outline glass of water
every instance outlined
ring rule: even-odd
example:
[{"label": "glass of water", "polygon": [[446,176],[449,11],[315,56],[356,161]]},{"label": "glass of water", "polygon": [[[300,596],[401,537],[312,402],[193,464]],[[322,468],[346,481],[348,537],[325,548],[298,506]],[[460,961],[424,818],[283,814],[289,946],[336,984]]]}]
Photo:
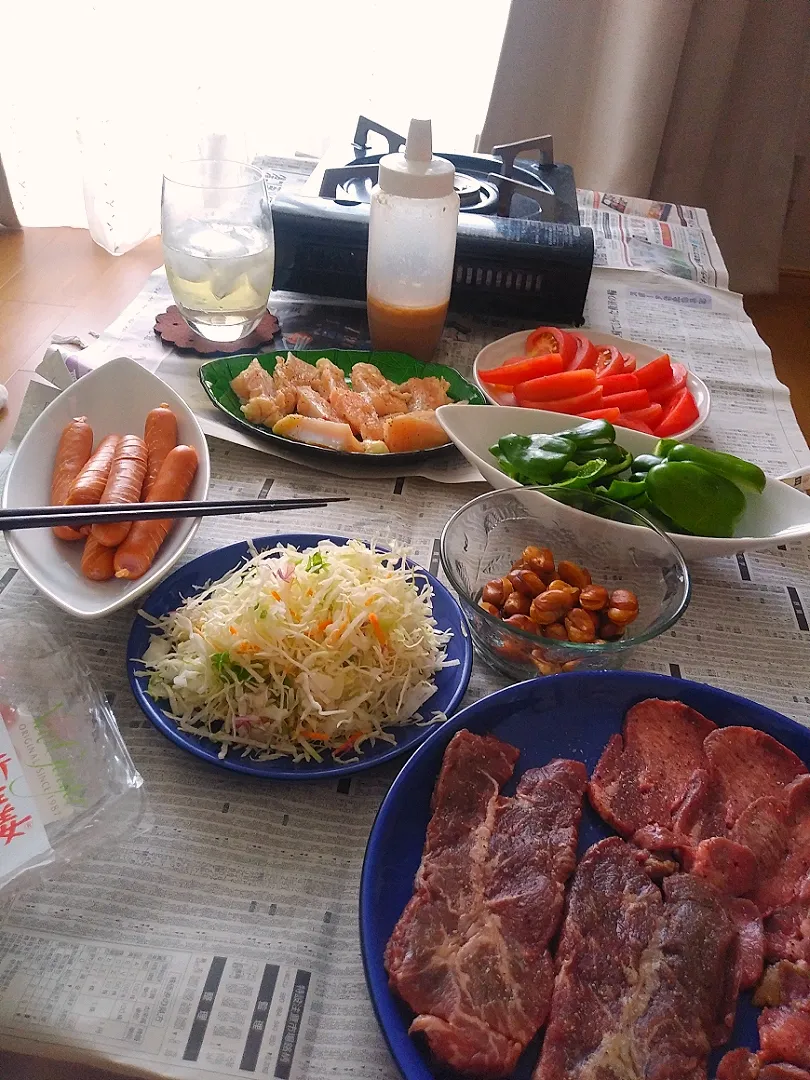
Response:
[{"label": "glass of water", "polygon": [[162,198],[162,243],[168,281],[177,307],[191,328],[210,341],[231,342],[249,335],[264,315],[274,273],[274,238],[267,187],[262,172],[253,166],[225,160],[198,160],[176,163],[164,174]]}]

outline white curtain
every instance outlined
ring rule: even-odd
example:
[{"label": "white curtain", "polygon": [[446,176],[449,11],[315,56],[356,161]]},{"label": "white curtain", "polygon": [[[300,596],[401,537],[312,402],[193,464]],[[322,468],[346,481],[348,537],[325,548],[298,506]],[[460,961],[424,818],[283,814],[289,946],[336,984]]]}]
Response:
[{"label": "white curtain", "polygon": [[472,150],[486,111],[509,7],[507,0],[410,0],[406,6],[359,0],[348,4],[327,0],[36,0],[6,4],[0,12],[0,151],[14,209],[22,225],[88,225],[96,242],[120,255],[157,230],[161,175],[167,160],[209,155],[251,160],[254,155],[321,155],[331,139],[349,145],[359,112],[401,132],[411,115],[432,117],[436,150]]},{"label": "white curtain", "polygon": [[785,222],[796,177],[808,175],[803,155],[809,133],[799,130],[801,92],[810,35],[810,0],[513,0],[501,57],[481,141],[484,148],[541,130],[554,134],[556,157],[573,165],[579,187],[706,207],[729,267],[732,287],[746,293],[775,289]]}]

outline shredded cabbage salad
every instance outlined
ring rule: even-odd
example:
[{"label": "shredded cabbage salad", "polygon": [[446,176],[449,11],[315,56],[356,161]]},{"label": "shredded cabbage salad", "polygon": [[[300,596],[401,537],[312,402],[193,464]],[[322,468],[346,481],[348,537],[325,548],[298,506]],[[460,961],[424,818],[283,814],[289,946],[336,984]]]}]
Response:
[{"label": "shredded cabbage salad", "polygon": [[262,760],[289,755],[294,761],[321,760],[326,749],[337,755],[360,753],[363,744],[378,739],[394,744],[396,736],[385,728],[423,720],[417,711],[435,692],[434,674],[459,662],[447,660],[445,647],[453,633],[439,630],[432,614],[432,590],[425,578],[417,582],[402,553],[384,553],[353,540],[343,547],[326,540],[305,551],[282,545],[256,553],[241,565],[159,620],[142,613],[157,628],[142,659],[149,675],[148,692],[155,700],[168,700],[167,712],[182,729],[222,743],[221,758],[233,747]]}]

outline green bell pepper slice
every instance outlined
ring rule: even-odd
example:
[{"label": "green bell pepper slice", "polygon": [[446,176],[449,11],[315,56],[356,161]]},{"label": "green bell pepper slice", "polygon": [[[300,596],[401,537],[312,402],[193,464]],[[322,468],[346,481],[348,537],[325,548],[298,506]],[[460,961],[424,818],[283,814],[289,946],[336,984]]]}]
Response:
[{"label": "green bell pepper slice", "polygon": [[567,439],[556,435],[523,435],[511,434],[501,438],[490,450],[503,470],[508,475],[523,482],[533,484],[549,484],[559,476],[574,454],[574,444]]},{"label": "green bell pepper slice", "polygon": [[756,465],[730,454],[688,444],[679,443],[670,449],[666,460],[674,462],[691,462],[726,478],[744,491],[763,492],[766,482],[766,477],[762,469]]},{"label": "green bell pepper slice", "polygon": [[557,434],[570,440],[578,450],[594,449],[600,446],[606,446],[615,442],[616,433],[614,426],[603,420],[594,420],[564,431]]},{"label": "green bell pepper slice", "polygon": [[711,537],[732,537],[735,525],[745,510],[745,497],[737,486],[719,473],[709,471],[692,462],[667,460],[651,469],[646,476],[646,492],[653,505],[681,528],[695,535]]},{"label": "green bell pepper slice", "polygon": [[624,503],[629,501],[646,495],[646,478],[637,481],[613,479],[609,486],[604,491],[605,497]]},{"label": "green bell pepper slice", "polygon": [[611,465],[623,460],[628,452],[622,447],[614,443],[602,446],[590,448],[576,448],[573,460],[578,464],[584,464],[590,460],[598,458],[602,458]]},{"label": "green bell pepper slice", "polygon": [[656,465],[661,464],[664,458],[651,454],[637,455],[633,460],[631,467],[632,473],[645,474]]},{"label": "green bell pepper slice", "polygon": [[667,457],[670,450],[679,444],[679,440],[671,438],[665,438],[658,441],[653,451],[654,455],[664,459]]},{"label": "green bell pepper slice", "polygon": [[595,480],[603,475],[608,463],[603,459],[593,459],[580,466],[575,466],[573,462],[569,462],[565,467],[563,474],[566,478],[555,482],[547,486],[555,488],[567,488],[582,489],[590,487]]},{"label": "green bell pepper slice", "polygon": [[589,461],[603,459],[607,467],[602,471],[601,476],[616,475],[626,470],[632,464],[632,455],[623,447],[616,444],[609,444],[603,447],[575,451],[573,461],[578,464],[584,464]]}]

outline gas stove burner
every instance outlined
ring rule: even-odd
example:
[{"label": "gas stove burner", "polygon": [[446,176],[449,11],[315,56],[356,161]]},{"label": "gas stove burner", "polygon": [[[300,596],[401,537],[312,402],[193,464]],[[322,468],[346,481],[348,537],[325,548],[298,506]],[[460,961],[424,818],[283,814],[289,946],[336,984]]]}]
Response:
[{"label": "gas stove burner", "polygon": [[[518,217],[530,220],[557,220],[557,196],[552,188],[540,177],[527,169],[513,166],[509,177],[492,172],[490,163],[501,164],[495,160],[480,156],[442,154],[456,166],[455,189],[459,196],[461,212],[477,214],[495,214],[506,217]],[[378,178],[378,161],[384,155],[375,155],[339,168],[324,168],[318,192],[319,197],[331,199],[341,205],[369,204],[372,189]]]},{"label": "gas stove burner", "polygon": [[[493,154],[447,153],[438,148],[436,154],[453,162],[460,205],[451,305],[455,310],[516,315],[529,322],[580,325],[593,261],[593,233],[580,225],[574,176],[570,166],[555,162],[550,135],[493,148]],[[272,209],[276,239],[275,289],[363,301],[366,297],[366,258],[371,190],[377,181],[381,157],[402,150],[405,137],[361,115],[352,142],[334,146],[317,165],[299,193],[277,194]]]},{"label": "gas stove burner", "polygon": [[[358,163],[339,168],[328,169],[324,171],[319,193],[321,197],[330,198],[343,205],[369,204],[372,189],[378,178],[378,163]],[[459,197],[462,210],[483,213],[496,213],[500,195],[496,176],[488,180],[457,171],[454,186]]]},{"label": "gas stove burner", "polygon": [[[554,163],[552,137],[543,136],[494,147],[492,154],[469,154],[447,153],[438,148],[437,155],[450,160],[456,169],[456,186],[463,215],[491,215],[532,221],[576,224],[579,220],[573,174],[569,166]],[[386,153],[396,153],[403,148],[406,139],[398,133],[361,115],[346,158],[340,158],[338,148],[318,165],[304,188],[304,193],[332,200],[337,205],[346,207],[369,204],[372,186],[377,182],[377,164]]]},{"label": "gas stove burner", "polygon": [[497,205],[499,195],[497,186],[493,184],[462,173],[456,172],[454,186],[460,200],[460,208],[466,210],[475,209],[481,212],[493,212]]}]

